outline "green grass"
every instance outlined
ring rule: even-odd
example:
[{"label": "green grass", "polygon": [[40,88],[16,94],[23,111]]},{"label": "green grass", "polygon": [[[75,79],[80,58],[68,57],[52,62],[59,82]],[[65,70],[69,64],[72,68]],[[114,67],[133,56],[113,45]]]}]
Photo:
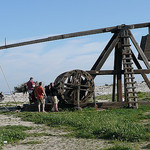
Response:
[{"label": "green grass", "polygon": [[144,148],[150,149],[150,144],[149,144]]},{"label": "green grass", "polygon": [[[112,98],[112,95],[110,94],[106,95],[104,95],[96,96],[96,100],[110,100],[111,102]],[[115,100],[117,100],[117,96],[115,94]]]},{"label": "green grass", "polygon": [[[138,100],[150,101],[150,92],[137,92]],[[104,95],[96,96],[96,99],[99,100],[110,100],[111,102],[112,98],[112,95],[110,94],[106,95]],[[115,95],[115,102],[117,99],[117,95]]]},{"label": "green grass", "polygon": [[26,145],[31,144],[41,144],[43,142],[41,141],[29,141],[27,142],[21,143]]},{"label": "green grass", "polygon": [[150,101],[150,92],[138,92],[137,95],[139,100],[143,100]]},{"label": "green grass", "polygon": [[39,133],[35,132],[37,133],[28,133],[28,137],[36,137],[49,136],[53,136],[53,135],[49,133],[45,133],[41,132],[43,133]]},{"label": "green grass", "polygon": [[146,141],[150,140],[150,123],[144,124],[140,123],[141,120],[150,120],[149,115],[143,113],[150,111],[150,107],[146,106],[140,106],[139,109],[117,109],[102,111],[94,111],[94,109],[83,109],[83,111],[72,111],[74,112],[67,111],[56,113],[32,113],[28,112],[20,113],[16,114],[21,117],[22,117],[22,119],[26,121],[30,121],[34,122],[38,124],[45,124],[52,127],[57,127],[61,128],[63,126],[64,128],[64,126],[73,131],[70,135],[73,136],[80,138],[96,138],[107,139],[123,141],[127,141],[131,142],[144,140]]},{"label": "green grass", "polygon": [[0,150],[2,145],[3,147],[4,141],[7,141],[7,143],[15,143],[19,141],[20,140],[26,139],[24,138],[28,135],[24,132],[22,131],[29,130],[32,128],[30,127],[22,126],[18,125],[20,126],[13,126],[7,125],[9,126],[4,126],[0,127]]},{"label": "green grass", "polygon": [[132,150],[134,149],[129,146],[121,145],[115,145],[115,146],[105,149],[106,150]]}]

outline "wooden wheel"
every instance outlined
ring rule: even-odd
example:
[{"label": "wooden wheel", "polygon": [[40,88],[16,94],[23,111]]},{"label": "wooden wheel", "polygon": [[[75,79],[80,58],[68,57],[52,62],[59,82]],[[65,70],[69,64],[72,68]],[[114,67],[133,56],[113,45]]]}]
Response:
[{"label": "wooden wheel", "polygon": [[54,83],[58,89],[59,95],[60,100],[63,100],[65,103],[70,104],[77,105],[77,101],[78,91],[80,96],[79,97],[80,101],[79,101],[81,106],[86,104],[89,99],[90,99],[93,94],[94,90],[94,81],[91,75],[88,73],[84,71],[80,70],[74,70],[67,72],[63,73],[57,77]]}]

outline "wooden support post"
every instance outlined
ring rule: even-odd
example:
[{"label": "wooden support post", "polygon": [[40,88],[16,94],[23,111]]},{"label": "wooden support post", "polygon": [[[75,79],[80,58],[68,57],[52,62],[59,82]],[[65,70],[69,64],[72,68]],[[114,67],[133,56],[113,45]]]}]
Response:
[{"label": "wooden support post", "polygon": [[78,82],[77,96],[77,107],[79,111],[80,108],[80,87]]},{"label": "wooden support post", "polygon": [[95,107],[96,103],[95,92],[93,94],[93,101]]},{"label": "wooden support post", "polygon": [[96,110],[98,109],[98,105],[96,103],[95,91],[94,90],[93,96],[93,100],[94,106]]},{"label": "wooden support post", "polygon": [[122,72],[121,74],[122,66],[122,54],[120,42],[119,42],[116,47],[116,51],[117,57],[116,63],[117,69],[116,67],[117,71],[117,99],[118,103],[120,101],[122,101]]},{"label": "wooden support post", "polygon": [[[116,101],[115,100],[115,94],[116,80],[116,74],[113,74],[113,85],[112,98],[112,102]],[[114,59],[114,71],[116,71],[117,65],[116,67],[117,54],[116,50],[115,48]]]},{"label": "wooden support post", "polygon": [[116,74],[114,74],[113,77],[113,85],[112,98],[112,102],[116,101],[115,100],[115,96],[116,84]]}]

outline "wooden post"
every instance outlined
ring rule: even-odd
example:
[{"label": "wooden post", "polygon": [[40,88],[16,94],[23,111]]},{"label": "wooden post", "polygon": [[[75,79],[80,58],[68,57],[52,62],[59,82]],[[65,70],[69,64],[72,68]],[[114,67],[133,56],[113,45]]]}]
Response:
[{"label": "wooden post", "polygon": [[116,63],[117,69],[116,67],[117,71],[117,99],[118,103],[120,101],[122,101],[122,72],[121,74],[122,68],[122,56],[121,45],[119,41],[116,47],[116,51],[117,57]]},{"label": "wooden post", "polygon": [[80,87],[78,82],[77,96],[77,105],[79,111],[80,105]]},{"label": "wooden post", "polygon": [[[113,74],[113,84],[112,97],[112,102],[116,101],[115,100],[115,94],[116,80],[116,74]],[[114,71],[116,71],[116,67],[118,66],[116,66],[117,54],[116,50],[115,48],[114,59]]]},{"label": "wooden post", "polygon": [[93,99],[94,107],[97,111],[98,109],[98,105],[96,103],[95,90],[93,94]]}]

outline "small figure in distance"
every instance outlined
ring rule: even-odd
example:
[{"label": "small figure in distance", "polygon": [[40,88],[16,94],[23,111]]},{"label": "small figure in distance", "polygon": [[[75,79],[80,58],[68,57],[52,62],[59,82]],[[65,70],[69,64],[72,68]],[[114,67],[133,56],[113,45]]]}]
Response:
[{"label": "small figure in distance", "polygon": [[26,82],[24,85],[24,87],[23,94],[27,94],[28,89],[27,84]]},{"label": "small figure in distance", "polygon": [[54,87],[54,83],[50,83],[50,89],[52,97],[53,105],[52,111],[54,111],[58,112],[58,103],[59,101],[57,97],[58,93],[58,92],[55,86]]},{"label": "small figure in distance", "polygon": [[32,100],[33,92],[35,85],[33,81],[33,77],[30,77],[30,79],[27,83],[28,91],[29,95],[29,99],[30,105],[33,101]]},{"label": "small figure in distance", "polygon": [[39,86],[35,89],[35,96],[37,100],[38,104],[38,110],[40,113],[40,106],[42,103],[42,111],[45,112],[45,101],[44,97],[45,93],[44,88],[42,86],[42,82],[39,82]]},{"label": "small figure in distance", "polygon": [[3,92],[0,92],[0,100],[4,100],[4,97]]}]

